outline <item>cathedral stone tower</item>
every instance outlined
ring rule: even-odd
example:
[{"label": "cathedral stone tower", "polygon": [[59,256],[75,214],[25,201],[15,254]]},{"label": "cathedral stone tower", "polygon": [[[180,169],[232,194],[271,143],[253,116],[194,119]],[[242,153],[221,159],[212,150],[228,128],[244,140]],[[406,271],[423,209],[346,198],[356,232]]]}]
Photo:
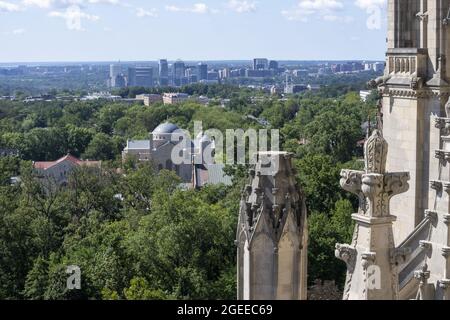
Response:
[{"label": "cathedral stone tower", "polygon": [[415,271],[415,276],[420,282],[417,298],[424,300],[450,300],[450,99],[446,107],[446,118],[435,118],[435,129],[440,136],[441,144],[441,148],[435,151],[435,161],[438,166],[437,179],[430,182],[431,192],[434,200],[427,212],[430,227],[426,238],[420,241],[420,246],[424,254],[423,256],[422,267]]},{"label": "cathedral stone tower", "polygon": [[434,130],[440,136],[441,148],[434,151],[435,157],[434,161],[438,167],[436,180],[430,180],[430,193],[433,197],[430,208],[426,211],[425,218],[408,238],[399,247],[408,249],[412,253],[400,267],[399,282],[401,299],[440,300],[450,300],[450,100],[447,106],[447,118],[434,118],[435,124]]},{"label": "cathedral stone tower", "polygon": [[432,161],[435,149],[439,149],[440,140],[438,136],[434,136],[430,129],[434,126],[432,118],[443,116],[444,106],[449,96],[450,64],[446,61],[450,53],[450,19],[449,14],[450,0],[388,0],[388,47],[385,74],[372,85],[378,85],[382,94],[383,136],[393,148],[387,158],[387,171],[407,171],[411,174],[410,188],[407,193],[392,200],[391,212],[398,217],[394,225],[394,237],[397,242],[403,241],[423,219],[425,210],[430,206],[429,180],[434,179],[433,175],[438,169]]},{"label": "cathedral stone tower", "polygon": [[[250,183],[245,188],[242,198],[237,233],[238,259],[238,300],[305,300],[307,296],[307,228],[307,216],[304,198],[297,185],[290,154],[281,152],[266,152],[260,154],[260,160],[254,169],[250,169]],[[265,163],[278,163],[274,167]]]}]

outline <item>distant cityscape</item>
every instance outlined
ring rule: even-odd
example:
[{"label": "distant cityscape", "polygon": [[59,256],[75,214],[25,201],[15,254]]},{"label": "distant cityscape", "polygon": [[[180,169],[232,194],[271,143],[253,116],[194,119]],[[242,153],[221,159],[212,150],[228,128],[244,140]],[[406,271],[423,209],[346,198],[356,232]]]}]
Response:
[{"label": "distant cityscape", "polygon": [[[273,95],[287,95],[320,90],[326,78],[364,73],[379,75],[384,71],[384,61],[277,61],[264,58],[256,58],[251,61],[192,61],[186,62],[181,60],[171,61],[164,59],[152,62],[80,63],[7,64],[0,65],[0,100],[20,100],[26,102],[61,100],[69,101],[76,100],[96,100],[101,99],[130,102],[141,102],[147,106],[160,101],[166,104],[175,104],[192,98],[178,89],[184,86],[199,84],[207,85],[228,84],[260,90]],[[131,97],[119,96],[120,91],[133,88],[144,88],[149,92]],[[198,103],[206,105],[211,99],[201,96],[195,98]],[[17,92],[28,92],[25,96],[17,97]],[[365,99],[371,92],[362,92],[362,98]],[[76,88],[81,94],[70,93]],[[227,103],[226,99],[218,102],[223,105]],[[60,93],[67,90],[67,94]]]},{"label": "distant cityscape", "polygon": [[162,87],[167,86],[178,87],[194,83],[215,84],[221,83],[233,78],[254,79],[275,78],[284,74],[287,93],[295,93],[295,87],[292,83],[292,77],[310,76],[341,73],[345,73],[369,71],[380,72],[384,69],[384,62],[362,62],[326,63],[322,65],[313,65],[312,67],[300,69],[289,69],[285,67],[280,67],[280,62],[273,60],[269,60],[265,58],[254,58],[251,66],[215,68],[209,68],[207,63],[200,62],[196,65],[191,65],[179,60],[171,64],[165,59],[159,60],[158,68],[154,73],[154,68],[150,66],[125,66],[119,63],[110,65],[110,70],[108,82],[108,86],[113,88],[134,87],[132,86],[152,87],[156,85]]}]

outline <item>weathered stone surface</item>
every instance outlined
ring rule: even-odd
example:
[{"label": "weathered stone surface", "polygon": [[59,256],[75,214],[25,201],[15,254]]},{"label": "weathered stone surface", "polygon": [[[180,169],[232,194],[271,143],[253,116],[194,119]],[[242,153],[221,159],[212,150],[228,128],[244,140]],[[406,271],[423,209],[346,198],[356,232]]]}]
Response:
[{"label": "weathered stone surface", "polygon": [[[382,123],[365,145],[365,171],[342,170],[340,183],[343,189],[356,195],[359,200],[358,212],[352,216],[356,223],[352,244],[336,244],[335,255],[347,264],[347,275],[343,299],[358,300],[393,300],[397,299],[450,300],[450,68],[447,58],[450,52],[450,0],[388,0],[388,48],[385,75],[368,83],[374,87],[378,87],[382,95]],[[304,299],[306,295],[306,211],[301,194],[296,190],[292,169],[286,160],[288,155],[279,154],[283,168],[266,178],[260,174],[261,164],[251,174],[252,180],[243,197],[238,230],[238,295],[240,299]],[[310,297],[323,298],[337,293],[329,283],[325,286],[319,283],[311,289]]]},{"label": "weathered stone surface", "polygon": [[249,300],[272,300],[276,299],[285,300],[303,300],[307,298],[307,273],[307,244],[308,238],[306,209],[303,196],[296,182],[290,154],[281,152],[279,153],[259,153],[261,158],[267,158],[279,164],[271,168],[261,160],[250,172],[249,184],[244,188],[242,199],[237,232],[238,259],[238,299]]},{"label": "weathered stone surface", "polygon": [[405,249],[400,250],[395,248],[392,224],[396,218],[390,214],[389,203],[393,197],[408,190],[409,173],[387,173],[384,166],[387,155],[388,145],[380,131],[376,130],[365,144],[365,171],[357,171],[343,170],[342,174],[341,185],[344,189],[358,195],[360,201],[359,212],[351,216],[356,223],[355,232],[351,245],[336,244],[335,256],[347,263],[347,274],[344,292],[344,300],[392,300],[398,298],[398,277],[397,264],[405,260],[409,252]]},{"label": "weathered stone surface", "polygon": [[436,151],[437,158],[434,161],[438,164],[437,177],[438,180],[433,180],[430,184],[431,194],[434,195],[431,209],[426,210],[424,222],[429,226],[423,232],[419,232],[419,227],[410,235],[409,239],[418,239],[419,247],[415,246],[411,246],[411,251],[417,252],[414,258],[407,259],[401,266],[402,270],[408,270],[400,280],[400,295],[402,299],[414,298],[422,300],[446,300],[450,299],[449,279],[450,277],[450,227],[449,223],[450,205],[450,158],[445,156],[446,150],[450,150],[450,133],[446,130],[446,126],[439,125],[439,123],[450,123],[450,118],[441,118],[436,120],[436,125],[434,130],[439,131],[442,149]]},{"label": "weathered stone surface", "polygon": [[397,243],[403,241],[424,218],[424,213],[433,197],[429,192],[428,183],[434,176],[437,169],[434,164],[434,151],[439,149],[439,140],[433,132],[434,122],[433,117],[442,117],[449,94],[449,79],[450,63],[446,63],[446,57],[450,52],[450,43],[447,39],[450,31],[446,18],[450,4],[450,0],[388,0],[388,48],[385,73],[383,78],[388,80],[381,82],[379,88],[383,96],[382,102],[383,122],[383,135],[391,147],[387,159],[386,167],[388,172],[406,171],[411,174],[410,188],[405,194],[392,200],[391,209],[397,220],[394,224],[394,237]]}]

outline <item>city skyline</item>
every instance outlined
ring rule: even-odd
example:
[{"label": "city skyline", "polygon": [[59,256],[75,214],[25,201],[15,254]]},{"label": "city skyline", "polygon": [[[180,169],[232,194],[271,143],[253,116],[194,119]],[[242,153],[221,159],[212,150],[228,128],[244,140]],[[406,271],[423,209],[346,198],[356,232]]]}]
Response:
[{"label": "city skyline", "polygon": [[279,61],[298,60],[382,60],[385,52],[386,8],[385,0],[287,0],[274,3],[233,0],[203,0],[189,1],[173,0],[167,1],[109,0],[0,0],[0,40],[5,48],[0,53],[0,63],[17,62],[38,62],[155,61],[163,57],[172,62],[180,58],[187,61],[249,60],[255,57],[265,57]]}]

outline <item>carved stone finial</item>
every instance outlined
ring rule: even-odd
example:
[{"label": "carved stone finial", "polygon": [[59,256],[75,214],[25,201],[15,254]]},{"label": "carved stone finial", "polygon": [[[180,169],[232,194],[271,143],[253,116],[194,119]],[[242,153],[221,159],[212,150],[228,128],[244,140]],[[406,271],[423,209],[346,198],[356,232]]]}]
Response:
[{"label": "carved stone finial", "polygon": [[382,134],[379,130],[374,130],[373,134],[368,140],[365,145],[365,167],[366,173],[370,173],[381,174],[385,173],[387,153],[388,151],[388,145]]}]

